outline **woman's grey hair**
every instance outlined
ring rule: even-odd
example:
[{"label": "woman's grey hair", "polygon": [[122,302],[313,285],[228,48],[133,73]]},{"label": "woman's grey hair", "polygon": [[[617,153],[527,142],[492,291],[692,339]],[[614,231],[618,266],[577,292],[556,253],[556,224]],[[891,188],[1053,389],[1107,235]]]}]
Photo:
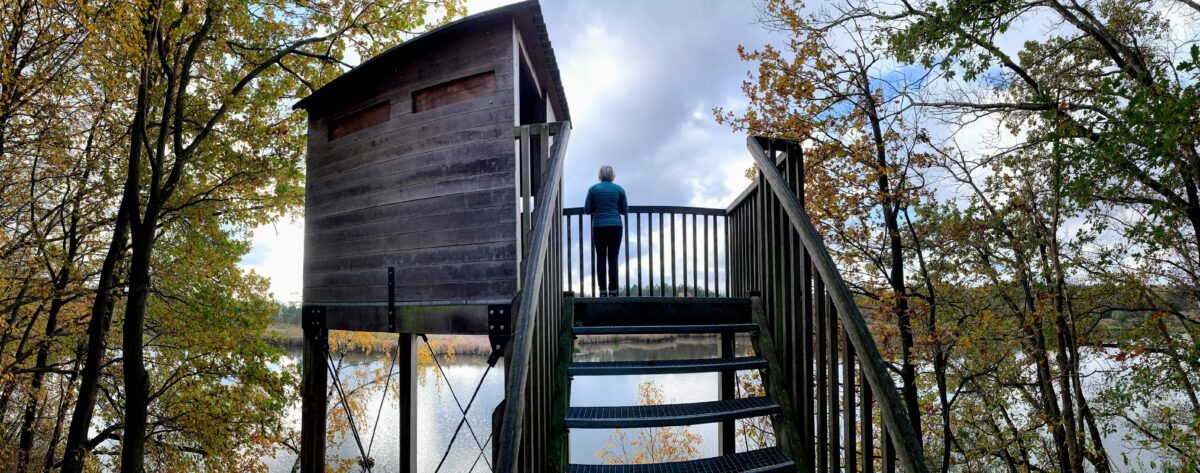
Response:
[{"label": "woman's grey hair", "polygon": [[598,179],[604,181],[604,180],[611,181],[615,180],[615,173],[613,167],[610,165],[602,165],[599,170]]}]

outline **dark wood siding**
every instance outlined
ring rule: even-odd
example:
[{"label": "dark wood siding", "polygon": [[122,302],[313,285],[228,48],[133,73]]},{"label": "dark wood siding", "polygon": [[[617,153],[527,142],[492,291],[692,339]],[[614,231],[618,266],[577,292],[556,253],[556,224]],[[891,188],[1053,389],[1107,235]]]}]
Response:
[{"label": "dark wood siding", "polygon": [[495,73],[491,71],[453,80],[424,89],[413,92],[413,102],[414,112],[420,112],[483,96],[492,96],[495,92]]},{"label": "dark wood siding", "polygon": [[[513,124],[514,114],[511,18],[497,18],[425,43],[385,66],[378,66],[369,80],[310,107],[305,217],[304,294],[305,303],[366,303],[387,301],[387,266],[396,267],[397,301],[493,300],[511,298],[515,291],[516,267]],[[472,78],[469,92],[427,98],[414,92],[436,90]],[[379,121],[377,104],[388,103],[386,120]],[[480,77],[491,78],[487,83],[477,83]],[[369,126],[348,126],[366,121]],[[359,113],[374,119],[355,118]]]},{"label": "dark wood siding", "polygon": [[370,127],[387,122],[390,117],[390,101],[386,101],[372,106],[365,109],[354,112],[346,116],[332,120],[330,127],[329,139],[333,140]]}]

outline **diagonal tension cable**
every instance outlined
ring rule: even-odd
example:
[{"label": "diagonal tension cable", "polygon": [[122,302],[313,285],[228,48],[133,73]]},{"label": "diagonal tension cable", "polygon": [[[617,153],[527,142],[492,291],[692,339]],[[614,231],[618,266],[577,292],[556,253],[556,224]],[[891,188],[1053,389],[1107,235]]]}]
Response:
[{"label": "diagonal tension cable", "polygon": [[391,378],[395,373],[394,369],[397,361],[400,348],[400,337],[404,334],[399,334],[397,340],[396,348],[393,354],[388,369],[379,406],[377,412],[366,452],[369,459],[372,451],[374,441],[381,416],[382,409],[385,405]]},{"label": "diagonal tension cable", "polygon": [[362,443],[353,415],[347,402],[347,397],[341,384],[339,375],[334,369],[334,362],[330,354],[328,349],[326,349],[327,367],[333,379],[335,388],[339,395],[341,402],[349,423],[354,440],[361,456],[360,464],[366,471],[371,472],[374,462],[368,455],[364,449]]},{"label": "diagonal tension cable", "polygon": [[[435,473],[439,471],[444,464],[464,424],[473,438],[482,455],[485,449],[485,443],[480,441],[468,420],[467,415],[493,365],[489,363],[481,377],[466,407],[464,408],[437,357],[425,334],[420,335],[430,352],[431,358],[438,369],[462,415],[460,420],[436,468]],[[485,462],[491,470],[491,463],[484,457]]]}]

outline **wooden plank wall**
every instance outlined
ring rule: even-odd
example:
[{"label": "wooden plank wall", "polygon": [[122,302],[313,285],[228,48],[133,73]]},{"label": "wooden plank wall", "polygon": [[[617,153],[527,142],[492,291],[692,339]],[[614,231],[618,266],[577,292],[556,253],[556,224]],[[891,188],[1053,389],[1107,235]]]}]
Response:
[{"label": "wooden plank wall", "polygon": [[[304,300],[309,304],[382,302],[387,300],[386,267],[396,267],[396,301],[428,301],[510,299],[515,291],[516,266],[514,180],[512,29],[510,18],[498,18],[444,34],[416,46],[382,73],[368,74],[372,82],[355,84],[345,95],[310,108],[307,169],[304,274]],[[494,71],[495,93],[413,113],[413,92],[457,79]],[[330,140],[329,123],[390,100],[390,118],[385,122]]]}]

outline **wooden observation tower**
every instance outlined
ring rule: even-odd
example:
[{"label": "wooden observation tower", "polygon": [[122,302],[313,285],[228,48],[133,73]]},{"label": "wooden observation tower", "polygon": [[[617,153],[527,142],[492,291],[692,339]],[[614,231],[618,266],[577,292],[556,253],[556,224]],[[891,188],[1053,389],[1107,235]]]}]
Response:
[{"label": "wooden observation tower", "polygon": [[[305,222],[301,471],[324,472],[328,386],[341,390],[339,381],[329,379],[328,329],[393,333],[398,337],[399,471],[416,472],[416,358],[418,335],[465,334],[487,336],[493,351],[489,365],[504,359],[505,399],[493,413],[491,435],[476,445],[494,471],[509,473],[560,471],[581,473],[861,471],[925,473],[922,447],[855,300],[804,210],[804,159],[799,143],[761,137],[747,138],[747,149],[759,168],[758,178],[727,208],[633,206],[625,218],[621,297],[597,298],[589,272],[588,217],[582,209],[562,207],[562,183],[571,125],[556,61],[538,2],[530,0],[469,16],[412,39],[369,60],[297,103],[309,116]],[[719,456],[647,465],[571,465],[569,429],[666,427],[718,423]],[[580,376],[658,375],[667,373],[717,373],[719,383],[711,401],[647,406],[570,406],[571,379]],[[572,362],[576,337],[641,334],[711,334],[721,357],[709,359]],[[738,452],[735,420],[767,416],[777,442]],[[759,370],[763,395],[737,396],[735,372]],[[360,450],[360,466],[368,472],[375,465],[368,449]],[[737,349],[737,334],[749,334],[750,346]],[[464,423],[474,398],[460,406]]]},{"label": "wooden observation tower", "polygon": [[[401,466],[415,472],[416,334],[489,334],[489,309],[511,315],[510,305],[518,290],[529,210],[553,136],[527,138],[525,160],[519,159],[520,143],[514,140],[514,126],[565,122],[570,119],[557,64],[538,2],[532,0],[472,15],[418,36],[368,60],[294,105],[308,112],[303,293],[306,334],[304,416],[304,470],[318,471],[324,455],[325,357],[327,329],[399,333],[400,349],[401,429],[409,434],[401,446]],[[560,125],[545,130],[558,134]]]}]

